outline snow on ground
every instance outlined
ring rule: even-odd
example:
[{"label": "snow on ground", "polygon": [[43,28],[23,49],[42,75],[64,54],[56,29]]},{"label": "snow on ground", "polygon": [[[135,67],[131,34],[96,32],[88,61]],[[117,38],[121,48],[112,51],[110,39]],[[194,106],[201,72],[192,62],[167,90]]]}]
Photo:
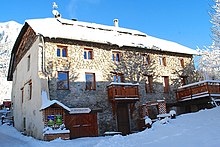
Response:
[{"label": "snow on ground", "polygon": [[151,146],[156,147],[193,147],[199,146],[200,147],[220,147],[220,106],[212,109],[206,110],[202,110],[198,112],[189,114],[179,115],[176,119],[168,120],[168,123],[163,124],[159,121],[155,122],[151,128],[141,132],[132,134],[127,136],[123,136],[119,135],[104,137],[89,137],[70,140],[65,140],[57,139],[53,141],[48,142],[36,140],[31,137],[23,136],[20,132],[16,131],[13,127],[5,125],[0,126],[0,147],[17,147],[21,146],[34,147],[45,147],[64,146],[87,147],[132,147],[136,146],[141,147]]}]

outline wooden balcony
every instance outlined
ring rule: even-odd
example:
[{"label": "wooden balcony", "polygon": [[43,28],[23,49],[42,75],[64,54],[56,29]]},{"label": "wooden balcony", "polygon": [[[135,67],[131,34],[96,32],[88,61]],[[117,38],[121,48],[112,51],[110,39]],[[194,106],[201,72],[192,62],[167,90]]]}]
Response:
[{"label": "wooden balcony", "polygon": [[176,95],[177,101],[183,101],[195,99],[208,97],[209,98],[216,98],[220,99],[220,81],[212,80],[206,80],[204,81],[198,82],[191,84],[185,85],[183,86],[178,88],[177,91]]},{"label": "wooden balcony", "polygon": [[139,101],[139,92],[138,88],[139,84],[125,83],[117,83],[113,82],[111,83],[107,86],[108,90],[108,97],[109,101],[114,102],[134,102]]}]

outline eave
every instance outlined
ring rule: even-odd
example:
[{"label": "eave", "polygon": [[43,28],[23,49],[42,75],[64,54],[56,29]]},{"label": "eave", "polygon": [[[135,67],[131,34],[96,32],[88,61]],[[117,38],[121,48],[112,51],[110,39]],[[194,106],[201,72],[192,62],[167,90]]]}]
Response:
[{"label": "eave", "polygon": [[11,55],[9,66],[8,71],[7,81],[12,81],[13,79],[13,71],[14,73],[16,66],[15,68],[16,64],[15,66],[16,56],[16,54],[18,50],[20,44],[24,35],[29,27],[28,23],[25,23],[20,32],[16,40],[12,50]]}]

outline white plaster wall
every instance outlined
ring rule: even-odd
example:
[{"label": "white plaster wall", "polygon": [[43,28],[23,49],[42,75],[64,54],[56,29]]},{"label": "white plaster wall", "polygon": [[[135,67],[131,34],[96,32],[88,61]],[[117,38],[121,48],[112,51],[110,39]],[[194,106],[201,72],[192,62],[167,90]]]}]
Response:
[{"label": "white plaster wall", "polygon": [[[19,63],[14,73],[13,74],[13,88],[12,92],[13,102],[14,107],[13,112],[15,124],[15,127],[20,131],[24,131],[24,121],[23,119],[25,116],[26,120],[26,131],[27,135],[31,135],[39,139],[43,139],[42,135],[44,126],[42,112],[40,109],[42,104],[41,93],[42,88],[41,84],[43,80],[46,84],[45,79],[40,79],[38,75],[39,66],[38,65],[38,61],[39,39],[37,39],[32,46]],[[29,99],[28,92],[29,85],[26,83],[30,80],[32,80],[32,97],[33,98]],[[31,70],[27,71],[27,65],[28,57],[30,54],[30,69]],[[21,101],[22,97],[22,93],[21,88],[24,87],[24,97],[23,104]]]}]

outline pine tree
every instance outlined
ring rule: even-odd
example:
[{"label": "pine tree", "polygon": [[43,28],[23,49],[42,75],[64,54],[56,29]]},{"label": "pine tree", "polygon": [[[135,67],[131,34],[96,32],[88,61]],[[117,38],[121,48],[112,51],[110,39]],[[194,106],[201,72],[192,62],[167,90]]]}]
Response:
[{"label": "pine tree", "polygon": [[199,58],[199,63],[198,67],[204,78],[205,79],[211,79],[213,80],[220,79],[220,0],[213,0],[214,4],[212,7],[212,11],[210,13],[211,20],[210,21],[212,24],[211,30],[212,44],[211,46],[207,47],[204,49],[200,49],[198,50],[201,55],[202,55],[200,59]]}]

